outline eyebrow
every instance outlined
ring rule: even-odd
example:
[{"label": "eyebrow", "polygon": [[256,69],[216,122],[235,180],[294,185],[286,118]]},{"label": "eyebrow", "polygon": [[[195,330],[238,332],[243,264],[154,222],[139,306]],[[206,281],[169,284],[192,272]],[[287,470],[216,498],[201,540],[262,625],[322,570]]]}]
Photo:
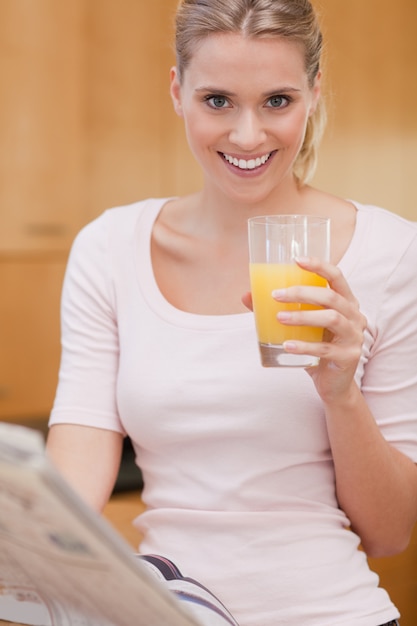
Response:
[{"label": "eyebrow", "polygon": [[[216,87],[208,85],[206,86],[202,86],[195,89],[195,92],[206,92],[215,93],[231,97],[236,96],[236,94],[226,89],[223,89]],[[279,88],[266,92],[261,95],[264,97],[270,97],[274,95],[286,93],[297,93],[301,92],[301,89],[289,86],[284,86]]]}]

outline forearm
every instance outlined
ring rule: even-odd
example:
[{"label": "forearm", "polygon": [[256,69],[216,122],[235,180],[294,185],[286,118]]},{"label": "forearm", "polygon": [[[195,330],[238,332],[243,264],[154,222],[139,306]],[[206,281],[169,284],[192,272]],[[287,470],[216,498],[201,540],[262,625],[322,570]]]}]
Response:
[{"label": "forearm", "polygon": [[401,551],[406,547],[417,516],[417,467],[412,461],[390,445],[383,437],[359,389],[353,382],[350,391],[343,400],[339,397],[335,403],[325,405],[328,432],[335,466],[337,496],[340,505],[350,519],[353,528],[360,537],[365,551],[371,556],[383,556]]},{"label": "forearm", "polygon": [[117,477],[122,451],[123,436],[119,433],[106,430],[75,425],[59,424],[52,427],[49,432],[47,442],[47,450],[48,456],[65,479],[76,492],[96,511],[101,512],[110,497]]}]

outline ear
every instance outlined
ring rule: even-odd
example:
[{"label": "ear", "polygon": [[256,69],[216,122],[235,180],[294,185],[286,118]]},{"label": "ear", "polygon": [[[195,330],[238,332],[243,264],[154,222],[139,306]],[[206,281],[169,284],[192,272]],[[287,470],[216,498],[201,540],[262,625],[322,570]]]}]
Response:
[{"label": "ear", "polygon": [[181,94],[181,87],[178,76],[178,72],[176,67],[172,67],[170,71],[170,93],[174,108],[175,111],[178,116],[182,117],[183,111],[182,113]]},{"label": "ear", "polygon": [[319,70],[314,80],[314,83],[312,89],[312,100],[309,115],[313,115],[316,110],[321,94],[321,88],[322,72]]}]

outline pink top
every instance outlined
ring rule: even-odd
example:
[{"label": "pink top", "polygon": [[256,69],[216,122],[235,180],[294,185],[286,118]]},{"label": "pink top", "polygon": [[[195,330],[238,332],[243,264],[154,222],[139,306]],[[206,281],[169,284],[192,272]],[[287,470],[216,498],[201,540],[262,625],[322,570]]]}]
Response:
[{"label": "pink top", "polygon": [[[384,590],[378,588],[378,577],[370,571],[356,535],[345,529],[350,523],[336,501],[332,457],[321,403],[310,377],[301,369],[264,369],[260,365],[252,313],[221,316],[194,315],[174,308],[162,297],[153,275],[150,254],[151,228],[165,199],[153,199],[108,211],[82,230],[73,246],[65,279],[62,309],[63,352],[58,389],[50,423],[83,424],[130,434],[145,481],[143,497],[149,509],[134,522],[145,535],[141,551],[161,554],[175,561],[184,574],[199,580],[222,600],[242,626],[376,626],[399,616]],[[365,344],[356,377],[386,439],[417,463],[417,228],[405,220],[380,208],[357,205],[357,225],[353,240],[340,264],[368,320]]]}]

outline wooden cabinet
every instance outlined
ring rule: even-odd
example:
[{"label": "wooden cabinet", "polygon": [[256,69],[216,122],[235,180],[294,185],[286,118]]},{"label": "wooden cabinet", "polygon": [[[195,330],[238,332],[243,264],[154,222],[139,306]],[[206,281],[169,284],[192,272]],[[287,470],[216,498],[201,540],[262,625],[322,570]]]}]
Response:
[{"label": "wooden cabinet", "polygon": [[68,248],[83,219],[83,206],[81,184],[83,173],[83,98],[81,86],[83,41],[81,37],[83,17],[81,0],[61,4],[50,0],[40,0],[33,3],[22,0],[4,0],[0,7],[0,84],[2,95],[0,102],[0,134],[2,141],[0,158],[0,419],[33,424],[36,419],[46,421],[50,411],[57,379],[60,349],[59,330],[59,303],[62,280]]},{"label": "wooden cabinet", "polygon": [[193,166],[176,157],[180,149],[181,124],[171,109],[169,94],[169,69],[174,61],[171,47],[173,14],[176,0],[154,0],[150,3],[133,0],[73,0],[62,3],[51,0],[3,0],[0,4],[0,133],[2,140],[0,156],[0,419],[34,423],[49,416],[57,380],[60,350],[59,331],[59,302],[66,258],[73,238],[82,226],[110,206],[134,201],[142,197],[181,192],[175,181],[180,165],[189,176]]},{"label": "wooden cabinet", "polygon": [[81,187],[83,151],[82,135],[83,129],[83,96],[81,87],[83,42],[81,38],[82,26],[82,0],[60,3],[49,0],[30,2],[23,0],[4,0],[0,6],[0,84],[2,96],[0,100],[0,133],[1,139],[0,162],[0,250],[1,254],[54,251],[67,249],[82,219]]},{"label": "wooden cabinet", "polygon": [[59,322],[59,306],[61,287],[65,264],[65,256],[60,257],[31,259],[20,258],[12,261],[0,262],[0,283],[2,291],[0,302],[0,344],[1,348],[0,369],[0,420],[29,422],[47,417],[50,411],[56,386],[60,351]]}]

